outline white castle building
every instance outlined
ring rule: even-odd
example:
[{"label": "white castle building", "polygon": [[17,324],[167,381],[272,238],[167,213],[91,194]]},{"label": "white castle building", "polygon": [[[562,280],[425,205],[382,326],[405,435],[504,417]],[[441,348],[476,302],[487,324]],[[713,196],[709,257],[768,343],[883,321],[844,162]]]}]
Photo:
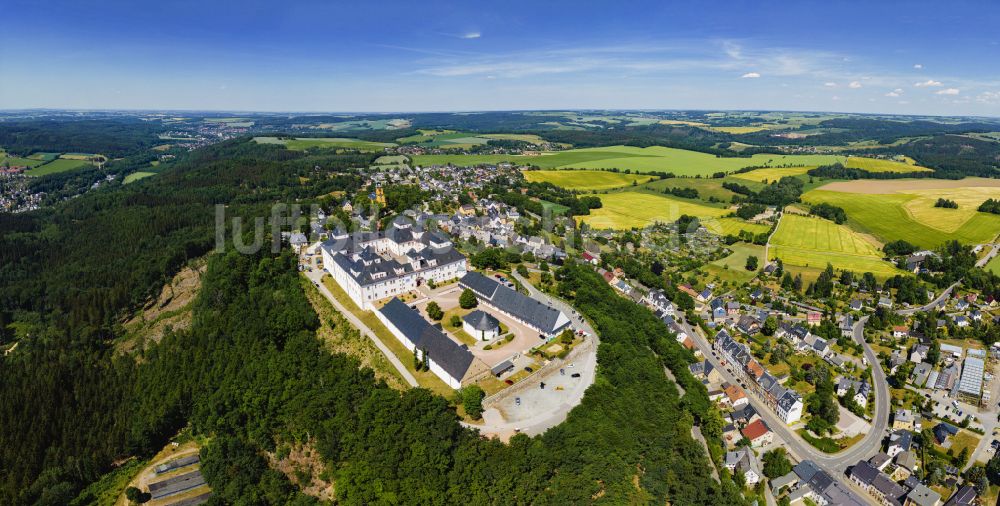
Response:
[{"label": "white castle building", "polygon": [[374,310],[373,302],[396,296],[412,290],[421,284],[432,280],[437,283],[463,277],[467,272],[467,261],[464,255],[455,250],[449,238],[440,232],[428,232],[407,223],[397,223],[384,232],[356,233],[334,233],[332,238],[320,245],[324,268],[359,307],[365,310]]}]

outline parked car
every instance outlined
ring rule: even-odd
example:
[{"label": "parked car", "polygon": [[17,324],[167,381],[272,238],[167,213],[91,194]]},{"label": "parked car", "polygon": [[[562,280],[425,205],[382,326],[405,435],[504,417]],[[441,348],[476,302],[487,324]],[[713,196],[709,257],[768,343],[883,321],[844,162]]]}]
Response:
[{"label": "parked car", "polygon": [[513,380],[509,379],[506,379],[505,382],[508,385],[512,385],[514,384]]},{"label": "parked car", "polygon": [[523,369],[528,372],[530,372],[529,373],[534,371],[533,367],[527,366]]},{"label": "parked car", "polygon": [[581,374],[579,373],[575,373],[571,374],[572,379],[573,378],[577,378],[581,377]]}]

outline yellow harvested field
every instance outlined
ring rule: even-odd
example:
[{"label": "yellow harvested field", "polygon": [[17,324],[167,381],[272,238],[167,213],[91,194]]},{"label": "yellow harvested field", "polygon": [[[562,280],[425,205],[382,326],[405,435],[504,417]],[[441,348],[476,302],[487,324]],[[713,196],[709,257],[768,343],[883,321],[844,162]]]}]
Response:
[{"label": "yellow harvested field", "polygon": [[600,229],[628,229],[634,227],[644,227],[657,222],[665,223],[675,221],[682,215],[698,216],[700,218],[718,218],[729,213],[728,209],[706,206],[683,199],[674,198],[663,195],[626,191],[599,196],[602,202],[602,208],[592,210],[590,215],[580,217],[580,219],[592,227]]},{"label": "yellow harvested field", "polygon": [[802,175],[815,168],[814,166],[808,166],[804,167],[770,168],[764,168],[746,172],[733,174],[731,177],[751,181],[768,183],[779,180],[781,177],[790,176]]},{"label": "yellow harvested field", "polygon": [[932,171],[928,168],[897,161],[858,157],[849,157],[844,167],[861,169],[872,173],[885,172],[917,172]]},{"label": "yellow harvested field", "polygon": [[[978,213],[977,208],[986,200],[992,198],[1000,198],[1000,188],[978,187],[965,188],[925,190],[917,190],[908,192],[916,197],[902,205],[915,221],[945,232],[952,233],[957,231]],[[954,201],[959,205],[958,209],[939,208],[934,205],[940,197]]]}]

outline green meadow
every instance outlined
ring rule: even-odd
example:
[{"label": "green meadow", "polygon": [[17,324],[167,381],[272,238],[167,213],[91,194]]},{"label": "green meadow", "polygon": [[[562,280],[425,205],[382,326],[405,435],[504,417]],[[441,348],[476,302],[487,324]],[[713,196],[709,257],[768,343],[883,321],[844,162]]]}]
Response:
[{"label": "green meadow", "polygon": [[526,180],[530,182],[547,182],[570,190],[589,191],[605,190],[630,186],[634,183],[644,183],[652,180],[653,176],[637,174],[628,174],[604,171],[588,170],[575,171],[565,170],[532,170],[523,172]]},{"label": "green meadow", "polygon": [[770,258],[780,258],[785,264],[822,270],[830,262],[836,269],[843,269],[858,273],[871,272],[882,279],[902,272],[886,261],[882,260],[882,254],[876,245],[867,238],[845,226],[821,218],[789,214],[785,214],[770,241]]},{"label": "green meadow", "polygon": [[292,150],[304,150],[312,148],[349,149],[365,151],[381,151],[386,148],[396,146],[392,143],[386,143],[367,141],[351,138],[303,138],[285,139],[274,137],[254,137],[255,142],[266,144],[281,144]]},{"label": "green meadow", "polygon": [[813,166],[845,161],[847,157],[832,155],[791,155],[759,154],[743,158],[726,158],[694,151],[658,146],[642,148],[627,146],[610,146],[604,147],[575,149],[543,153],[537,156],[525,155],[420,155],[414,157],[414,165],[441,165],[449,163],[459,165],[494,164],[508,161],[518,165],[531,165],[546,169],[629,169],[635,172],[665,171],[680,176],[708,176],[718,172],[731,172],[745,167],[758,166],[778,167],[783,166]]}]

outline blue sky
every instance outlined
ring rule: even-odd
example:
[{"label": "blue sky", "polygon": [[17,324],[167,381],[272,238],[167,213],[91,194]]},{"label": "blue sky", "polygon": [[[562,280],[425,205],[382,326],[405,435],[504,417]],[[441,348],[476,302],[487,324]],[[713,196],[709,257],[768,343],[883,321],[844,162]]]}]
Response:
[{"label": "blue sky", "polygon": [[191,1],[123,2],[5,0],[0,45],[0,108],[90,108],[294,111],[432,111],[591,108],[698,109],[764,109],[1000,116],[1000,2],[840,2],[666,2],[507,1],[501,2],[374,1],[328,2]]}]

